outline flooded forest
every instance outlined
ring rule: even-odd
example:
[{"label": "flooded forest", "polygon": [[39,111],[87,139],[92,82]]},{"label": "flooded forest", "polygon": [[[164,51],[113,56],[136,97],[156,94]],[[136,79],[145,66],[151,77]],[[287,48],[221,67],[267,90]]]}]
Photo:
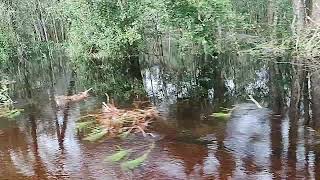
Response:
[{"label": "flooded forest", "polygon": [[0,180],[51,180],[55,179],[122,180],[132,179],[159,180],[270,179],[320,179],[320,0],[0,0]]}]

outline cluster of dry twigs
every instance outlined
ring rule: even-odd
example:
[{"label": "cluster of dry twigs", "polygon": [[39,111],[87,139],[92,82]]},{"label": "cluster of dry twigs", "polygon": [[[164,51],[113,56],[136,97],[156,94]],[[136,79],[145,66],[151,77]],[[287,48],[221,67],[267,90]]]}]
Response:
[{"label": "cluster of dry twigs", "polygon": [[142,135],[146,137],[148,135],[153,136],[153,134],[146,132],[149,126],[152,121],[158,118],[158,113],[154,107],[149,106],[143,109],[139,108],[129,109],[121,109],[117,108],[114,104],[108,103],[102,103],[102,107],[101,112],[94,114],[90,114],[85,117],[94,117],[97,122],[98,122],[99,126],[103,136],[106,135],[110,137],[114,137],[120,135],[124,137],[128,136],[131,133],[142,133]]},{"label": "cluster of dry twigs", "polygon": [[101,114],[97,119],[101,125],[102,125],[112,134],[123,133],[128,134],[132,132],[138,133],[140,132],[145,136],[148,134],[153,135],[150,133],[146,133],[145,131],[148,127],[151,122],[158,117],[158,114],[155,108],[151,107],[144,109],[123,110],[116,108],[113,104],[109,104],[103,103],[102,109],[102,113]]}]

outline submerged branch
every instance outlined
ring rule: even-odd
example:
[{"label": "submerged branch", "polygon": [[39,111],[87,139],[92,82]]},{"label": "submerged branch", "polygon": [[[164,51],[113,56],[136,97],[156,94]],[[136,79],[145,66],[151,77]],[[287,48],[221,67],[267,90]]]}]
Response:
[{"label": "submerged branch", "polygon": [[254,96],[250,95],[249,96],[250,99],[248,99],[255,103],[258,108],[264,108],[252,97]]}]

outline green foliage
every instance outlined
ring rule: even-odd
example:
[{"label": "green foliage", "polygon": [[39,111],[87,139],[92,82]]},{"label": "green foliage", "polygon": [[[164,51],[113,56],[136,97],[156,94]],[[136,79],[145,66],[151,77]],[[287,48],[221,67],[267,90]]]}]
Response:
[{"label": "green foliage", "polygon": [[0,3],[0,17],[1,15],[0,22],[0,66],[1,68],[5,68],[7,64],[10,60],[10,58],[14,56],[15,50],[14,52],[15,46],[14,42],[15,34],[13,28],[10,22],[10,17],[12,14],[12,13],[8,7],[3,3]]}]

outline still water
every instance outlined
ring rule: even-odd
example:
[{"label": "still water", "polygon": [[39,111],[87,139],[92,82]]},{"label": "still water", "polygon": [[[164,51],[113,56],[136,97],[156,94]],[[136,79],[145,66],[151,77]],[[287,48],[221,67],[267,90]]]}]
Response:
[{"label": "still water", "polygon": [[[144,82],[146,90],[162,118],[153,124],[151,130],[155,137],[146,137],[137,136],[128,140],[113,139],[95,143],[91,143],[83,140],[76,130],[76,122],[81,117],[100,108],[101,100],[92,96],[85,101],[60,110],[54,108],[53,95],[67,94],[69,77],[58,77],[53,86],[37,88],[31,91],[32,97],[27,98],[15,97],[17,107],[26,109],[22,115],[15,120],[0,119],[0,180],[53,179],[143,179],[167,180],[176,179],[316,179],[320,178],[320,135],[311,129],[302,127],[303,118],[292,125],[285,110],[281,115],[273,113],[270,108],[259,108],[248,100],[243,99],[229,103],[223,101],[209,101],[213,90],[209,89],[205,100],[188,98],[188,86],[194,82],[190,81],[181,86],[165,81],[159,75],[161,70],[156,65],[143,71]],[[156,145],[143,165],[133,171],[122,171],[118,164],[109,163],[104,161],[105,157],[115,152],[117,146],[124,148],[133,148],[146,146],[152,143]],[[209,116],[223,106],[231,108],[231,104],[235,107],[229,120],[220,120]],[[261,92],[267,82],[264,82],[264,69],[258,72],[254,83],[248,84],[247,87],[259,86]],[[235,85],[233,81],[224,80],[228,92],[232,93],[232,89]]]}]

